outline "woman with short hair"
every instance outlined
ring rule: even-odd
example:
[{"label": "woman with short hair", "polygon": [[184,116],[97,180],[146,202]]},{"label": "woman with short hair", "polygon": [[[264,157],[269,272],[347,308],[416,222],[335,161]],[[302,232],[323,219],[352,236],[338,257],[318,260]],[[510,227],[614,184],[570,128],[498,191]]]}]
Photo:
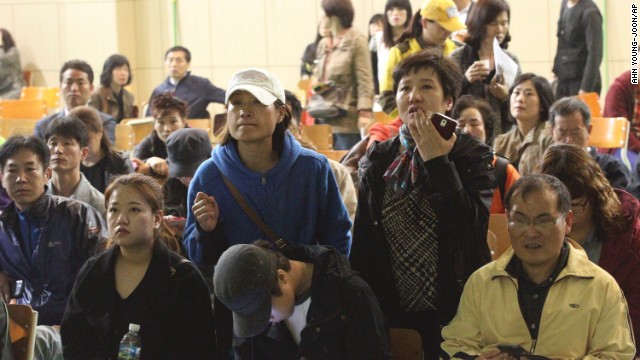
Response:
[{"label": "woman with short hair", "polygon": [[89,105],[104,113],[111,115],[119,124],[122,119],[135,117],[133,105],[134,105],[134,95],[124,88],[132,82],[131,68],[128,60],[125,56],[118,54],[114,54],[107,58],[104,64],[100,79],[101,86],[92,94]]}]

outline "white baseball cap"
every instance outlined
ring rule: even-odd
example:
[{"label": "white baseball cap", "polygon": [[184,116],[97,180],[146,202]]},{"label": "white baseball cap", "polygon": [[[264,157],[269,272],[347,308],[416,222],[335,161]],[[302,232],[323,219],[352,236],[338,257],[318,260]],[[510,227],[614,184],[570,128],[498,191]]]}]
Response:
[{"label": "white baseball cap", "polygon": [[257,68],[248,68],[235,73],[228,84],[224,103],[228,103],[230,97],[235,91],[242,90],[248,91],[259,100],[262,104],[267,105],[274,103],[277,99],[281,100],[283,104],[286,103],[285,93],[284,88],[280,81],[270,72],[266,70]]}]

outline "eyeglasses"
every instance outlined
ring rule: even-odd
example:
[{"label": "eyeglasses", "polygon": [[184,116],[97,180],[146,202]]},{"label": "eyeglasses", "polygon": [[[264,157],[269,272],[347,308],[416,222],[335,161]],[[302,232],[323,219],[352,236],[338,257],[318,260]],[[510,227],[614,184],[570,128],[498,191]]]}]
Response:
[{"label": "eyeglasses", "polygon": [[556,217],[547,216],[530,220],[524,216],[516,215],[511,217],[510,215],[508,224],[512,229],[517,230],[523,230],[527,228],[532,224],[536,230],[541,232],[545,232],[553,228],[561,218],[563,220],[565,215],[563,215]]},{"label": "eyeglasses", "polygon": [[585,199],[582,203],[572,204],[571,205],[571,210],[574,214],[578,214],[583,213],[588,202],[588,199]]}]

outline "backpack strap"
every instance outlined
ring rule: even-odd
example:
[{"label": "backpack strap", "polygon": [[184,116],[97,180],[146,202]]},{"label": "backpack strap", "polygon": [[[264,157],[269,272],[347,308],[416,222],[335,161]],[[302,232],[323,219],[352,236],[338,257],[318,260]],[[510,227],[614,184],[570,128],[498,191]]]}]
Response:
[{"label": "backpack strap", "polygon": [[504,199],[506,194],[507,168],[509,161],[505,158],[496,154],[496,163],[495,167],[496,171],[496,176],[502,202],[504,203]]}]

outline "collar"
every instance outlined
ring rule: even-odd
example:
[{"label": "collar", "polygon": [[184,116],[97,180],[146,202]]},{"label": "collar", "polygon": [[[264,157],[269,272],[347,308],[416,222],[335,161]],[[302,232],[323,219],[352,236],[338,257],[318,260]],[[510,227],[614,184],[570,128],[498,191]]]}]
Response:
[{"label": "collar", "polygon": [[[534,284],[535,287],[541,287],[550,286],[558,277],[560,273],[566,266],[569,253],[568,242],[565,240],[561,249],[559,258],[553,271],[546,280],[539,284]],[[520,281],[525,281],[532,282],[525,270],[521,260],[514,253],[506,268],[507,273],[511,276],[518,279]]]}]

